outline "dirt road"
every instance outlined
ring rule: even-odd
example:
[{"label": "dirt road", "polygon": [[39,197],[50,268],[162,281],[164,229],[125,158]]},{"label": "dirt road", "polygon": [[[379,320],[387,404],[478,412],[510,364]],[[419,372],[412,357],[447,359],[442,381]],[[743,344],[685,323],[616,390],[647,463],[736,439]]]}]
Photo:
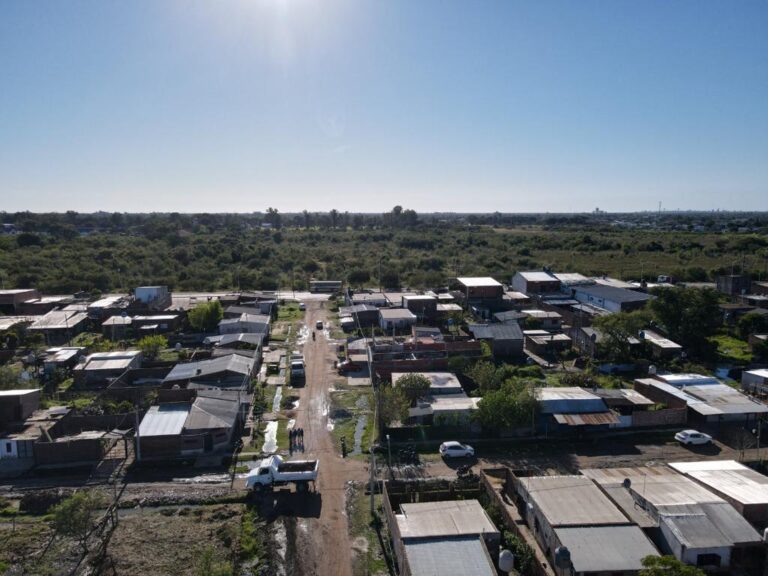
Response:
[{"label": "dirt road", "polygon": [[[329,406],[329,390],[332,386],[334,378],[333,362],[336,358],[328,344],[327,331],[316,330],[316,339],[308,338],[304,346],[306,369],[306,384],[300,392],[300,407],[297,411],[295,426],[304,429],[305,452],[299,456],[321,460],[317,488],[321,504],[319,514],[296,518],[295,543],[295,555],[296,565],[291,573],[299,575],[344,576],[352,574],[352,555],[346,511],[347,482],[351,480],[364,480],[366,476],[364,464],[358,460],[343,459],[336,453],[332,436],[328,428]],[[328,315],[325,302],[306,301],[307,308],[305,321],[311,332],[319,320],[326,324]]]}]

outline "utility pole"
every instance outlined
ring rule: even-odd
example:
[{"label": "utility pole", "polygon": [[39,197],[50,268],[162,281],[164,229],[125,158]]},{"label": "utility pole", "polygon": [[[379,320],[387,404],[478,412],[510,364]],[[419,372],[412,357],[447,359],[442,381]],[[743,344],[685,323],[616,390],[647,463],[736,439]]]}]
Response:
[{"label": "utility pole", "polygon": [[372,446],[370,449],[371,460],[370,469],[370,481],[369,485],[370,495],[370,511],[372,517],[375,512],[375,465],[375,454],[374,449]]},{"label": "utility pole", "polygon": [[136,461],[140,463],[141,457],[140,441],[140,437],[139,402],[139,393],[137,390],[137,399],[135,405],[135,427],[136,449]]}]

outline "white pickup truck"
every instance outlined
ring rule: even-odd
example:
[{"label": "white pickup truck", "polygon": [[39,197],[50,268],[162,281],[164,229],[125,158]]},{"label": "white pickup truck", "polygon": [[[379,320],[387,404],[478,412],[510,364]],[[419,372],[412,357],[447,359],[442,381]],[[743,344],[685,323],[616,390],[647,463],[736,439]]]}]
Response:
[{"label": "white pickup truck", "polygon": [[280,456],[274,455],[261,461],[258,466],[252,469],[247,476],[246,487],[256,491],[260,491],[277,486],[295,483],[297,492],[308,492],[310,481],[314,485],[318,472],[319,460],[306,460],[284,461]]}]

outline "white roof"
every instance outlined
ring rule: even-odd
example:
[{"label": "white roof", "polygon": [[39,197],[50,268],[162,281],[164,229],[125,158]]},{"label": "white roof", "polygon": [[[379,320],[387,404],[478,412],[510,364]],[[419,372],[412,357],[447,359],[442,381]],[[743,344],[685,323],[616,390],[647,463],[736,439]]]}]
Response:
[{"label": "white roof", "polygon": [[410,310],[406,309],[395,308],[393,309],[384,309],[378,310],[382,318],[391,320],[398,319],[416,319],[416,316]]},{"label": "white roof", "polygon": [[448,537],[466,535],[498,534],[498,530],[492,522],[485,511],[477,500],[456,500],[419,503],[409,503],[400,505],[402,513],[395,516],[402,539],[438,537]]},{"label": "white roof", "polygon": [[140,424],[139,429],[139,437],[146,437],[176,435],[180,434],[183,430],[185,422],[191,409],[191,404],[185,403],[180,403],[176,404],[166,404],[150,407]]},{"label": "white roof", "polygon": [[527,281],[539,282],[546,281],[559,282],[559,280],[550,274],[546,272],[540,271],[531,271],[527,272],[519,272],[517,273]]},{"label": "white roof", "polygon": [[755,369],[757,370],[752,370],[746,371],[746,373],[752,375],[768,379],[768,369]]},{"label": "white roof", "polygon": [[470,287],[498,287],[503,286],[498,281],[491,277],[458,277],[457,280],[465,286]]},{"label": "white roof", "polygon": [[15,389],[11,390],[0,390],[0,396],[12,397],[13,396],[20,396],[30,394],[35,392],[39,392],[39,389]]},{"label": "white roof", "polygon": [[701,385],[712,384],[718,384],[722,383],[716,378],[699,374],[688,373],[686,374],[669,374],[661,375],[657,374],[656,378],[668,384],[675,386]]},{"label": "white roof", "polygon": [[647,341],[656,346],[661,348],[672,349],[680,349],[683,347],[678,344],[650,330],[642,330],[643,338]]},{"label": "white roof", "polygon": [[697,481],[715,492],[742,504],[768,504],[768,478],[754,470],[732,460],[722,460],[720,461],[709,461],[670,463],[670,467]]}]

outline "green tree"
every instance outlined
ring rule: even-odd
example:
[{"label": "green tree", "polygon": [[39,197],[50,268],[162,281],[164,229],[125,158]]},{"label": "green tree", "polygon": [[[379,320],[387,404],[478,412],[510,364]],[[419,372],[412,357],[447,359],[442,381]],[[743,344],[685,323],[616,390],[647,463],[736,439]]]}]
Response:
[{"label": "green tree", "polygon": [[532,393],[532,388],[528,382],[518,379],[508,379],[499,390],[493,390],[485,394],[478,404],[478,408],[474,416],[486,431],[497,432],[507,429],[534,425],[533,419],[536,409],[536,401]]},{"label": "green tree", "polygon": [[105,499],[100,493],[93,491],[79,491],[64,500],[52,508],[53,524],[56,532],[75,539],[87,553],[88,547],[88,536],[94,527],[98,516],[98,511],[105,506]]},{"label": "green tree", "polygon": [[210,300],[212,301],[200,303],[188,312],[188,320],[193,329],[202,332],[210,332],[214,330],[223,317],[223,308],[219,300]]},{"label": "green tree", "polygon": [[400,387],[390,386],[383,386],[380,391],[381,398],[380,402],[381,410],[381,420],[384,425],[388,426],[396,422],[403,422],[407,421],[410,402]]},{"label": "green tree", "polygon": [[418,400],[428,395],[430,386],[430,380],[421,374],[413,373],[400,377],[397,381],[396,388],[400,389],[408,401],[410,406],[415,406]]},{"label": "green tree", "polygon": [[467,375],[474,381],[482,395],[500,388],[503,381],[503,375],[492,362],[487,361],[475,362],[475,364],[467,370]]},{"label": "green tree", "polygon": [[639,576],[705,576],[705,572],[693,566],[689,566],[672,556],[646,556],[642,561],[644,568],[639,572]]},{"label": "green tree", "polygon": [[719,296],[717,292],[711,289],[697,289],[676,287],[660,289],[651,303],[651,309],[659,323],[665,328],[671,339],[683,345],[692,356],[701,357],[712,352],[713,345],[708,341],[708,337],[714,334],[719,324],[720,311],[718,306]]},{"label": "green tree", "polygon": [[742,316],[738,321],[737,326],[739,334],[742,339],[747,340],[750,335],[768,332],[768,319],[766,315],[755,312],[751,312]]},{"label": "green tree", "polygon": [[19,388],[19,373],[10,366],[0,366],[0,390],[7,390]]},{"label": "green tree", "polygon": [[649,313],[643,310],[631,312],[619,312],[596,318],[593,325],[602,332],[604,337],[600,345],[601,350],[609,360],[621,362],[630,360],[632,356],[631,340],[637,338],[639,331],[646,326],[650,318]]},{"label": "green tree", "polygon": [[160,352],[168,347],[168,342],[167,338],[161,335],[149,335],[142,338],[137,342],[137,346],[148,360],[154,360]]},{"label": "green tree", "polygon": [[282,217],[277,209],[269,207],[266,214],[265,219],[266,222],[272,225],[273,228],[280,228],[282,224]]}]

